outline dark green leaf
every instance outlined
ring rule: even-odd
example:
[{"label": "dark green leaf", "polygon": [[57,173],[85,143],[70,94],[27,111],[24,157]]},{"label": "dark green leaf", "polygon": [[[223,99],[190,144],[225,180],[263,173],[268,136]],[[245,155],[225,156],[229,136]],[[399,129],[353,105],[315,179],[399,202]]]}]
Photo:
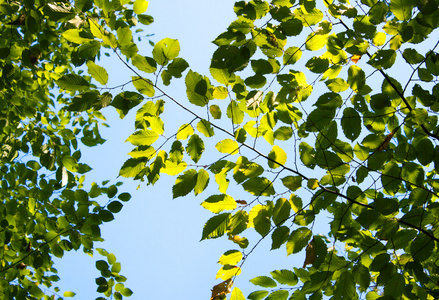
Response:
[{"label": "dark green leaf", "polygon": [[231,214],[229,213],[222,213],[224,214],[217,215],[209,219],[204,226],[201,240],[221,237],[221,236],[225,234],[227,227]]},{"label": "dark green leaf", "polygon": [[300,227],[292,232],[289,237],[286,245],[287,249],[287,255],[288,255],[300,252],[308,243],[310,239],[312,236],[312,231],[305,227]]},{"label": "dark green leaf", "polygon": [[173,187],[172,186],[173,197],[174,199],[178,197],[184,196],[191,192],[194,189],[197,182],[197,177],[198,173],[193,169],[189,169],[177,178],[175,183]]}]

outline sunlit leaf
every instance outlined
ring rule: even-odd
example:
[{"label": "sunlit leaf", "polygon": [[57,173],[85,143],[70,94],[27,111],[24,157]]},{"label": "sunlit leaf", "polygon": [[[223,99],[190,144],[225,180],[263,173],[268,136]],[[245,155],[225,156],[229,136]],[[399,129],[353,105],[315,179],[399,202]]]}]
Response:
[{"label": "sunlit leaf", "polygon": [[232,210],[236,208],[237,207],[237,203],[236,202],[231,196],[223,194],[219,194],[221,195],[213,195],[209,197],[204,201],[201,204],[204,208],[216,214],[217,214],[225,210]]}]

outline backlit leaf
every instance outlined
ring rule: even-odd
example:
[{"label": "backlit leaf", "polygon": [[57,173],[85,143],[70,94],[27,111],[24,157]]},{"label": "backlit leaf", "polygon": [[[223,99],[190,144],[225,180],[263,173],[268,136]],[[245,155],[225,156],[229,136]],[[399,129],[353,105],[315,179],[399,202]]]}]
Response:
[{"label": "backlit leaf", "polygon": [[172,186],[173,197],[174,199],[178,197],[184,196],[191,192],[194,189],[197,182],[197,177],[198,173],[193,169],[189,169],[181,175],[177,177],[176,181],[173,187]]},{"label": "backlit leaf", "polygon": [[255,285],[261,286],[267,288],[273,288],[277,286],[276,282],[271,278],[267,276],[257,276],[249,281]]},{"label": "backlit leaf", "polygon": [[223,213],[218,215],[217,215],[209,219],[204,226],[201,240],[208,239],[216,238],[220,237],[225,234],[227,227],[228,222],[231,215],[230,213]]},{"label": "backlit leaf", "polygon": [[296,275],[293,271],[284,269],[282,270],[278,270],[270,272],[273,278],[281,284],[287,285],[294,286],[298,283],[298,279]]},{"label": "backlit leaf", "polygon": [[287,251],[287,255],[288,255],[300,252],[308,243],[312,236],[312,231],[305,227],[300,227],[292,232],[289,237],[286,245]]},{"label": "backlit leaf", "polygon": [[[180,50],[180,46],[178,40],[174,39],[166,38],[162,40],[155,44],[152,54],[155,61],[160,65],[166,65],[172,60],[178,56]],[[136,0],[139,1],[143,1],[141,0]]]},{"label": "backlit leaf", "polygon": [[217,214],[225,210],[232,210],[236,208],[237,204],[235,200],[230,196],[225,194],[222,194],[218,195],[213,195],[209,197],[204,201],[200,204],[205,208],[213,213]]},{"label": "backlit leaf", "polygon": [[276,144],[272,149],[268,155],[269,161],[268,159],[268,164],[270,168],[275,169],[286,163],[287,157],[287,156],[284,150],[278,146]]},{"label": "backlit leaf", "polygon": [[204,143],[202,139],[196,134],[193,134],[190,138],[187,145],[186,150],[189,155],[194,162],[197,163],[201,157],[201,156],[205,149]]},{"label": "backlit leaf", "polygon": [[133,7],[133,9],[136,14],[140,14],[144,13],[147,9],[148,7],[149,1],[141,0],[135,0]]},{"label": "backlit leaf", "polygon": [[274,195],[275,191],[271,181],[266,178],[262,177],[254,177],[256,178],[251,178],[243,183],[242,185],[245,190],[253,195],[257,196],[261,196],[262,195],[267,196]]},{"label": "backlit leaf", "polygon": [[239,147],[237,142],[231,139],[226,139],[217,143],[215,147],[219,152],[224,153],[231,154],[233,155],[238,153]]},{"label": "backlit leaf", "polygon": [[89,74],[97,81],[102,85],[106,85],[108,81],[108,74],[105,68],[101,67],[102,66],[97,65],[92,61],[88,61],[87,64]]},{"label": "backlit leaf", "polygon": [[227,264],[231,265],[235,265],[239,262],[240,262],[243,257],[243,253],[237,250],[229,250],[222,255],[219,260],[218,263],[222,265],[227,265]]}]

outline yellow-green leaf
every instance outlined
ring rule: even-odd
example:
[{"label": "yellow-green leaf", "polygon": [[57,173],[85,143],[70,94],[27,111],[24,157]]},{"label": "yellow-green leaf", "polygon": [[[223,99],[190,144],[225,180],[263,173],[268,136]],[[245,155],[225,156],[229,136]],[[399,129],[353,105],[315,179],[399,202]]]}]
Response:
[{"label": "yellow-green leaf", "polygon": [[159,137],[159,134],[151,130],[143,129],[145,130],[140,130],[135,132],[126,140],[134,145],[138,146],[140,145],[144,146],[148,145],[148,146],[155,142]]},{"label": "yellow-green leaf", "polygon": [[287,157],[287,156],[284,150],[280,147],[276,145],[274,145],[268,156],[268,158],[271,160],[268,160],[268,164],[270,168],[275,169],[286,163]]},{"label": "yellow-green leaf", "polygon": [[237,204],[235,200],[230,196],[225,194],[222,194],[218,195],[213,195],[209,197],[204,201],[201,204],[202,207],[212,212],[213,213],[217,214],[225,210],[232,210],[236,208]]},{"label": "yellow-green leaf", "polygon": [[92,41],[93,39],[81,37],[79,29],[69,29],[63,32],[62,36],[69,41],[77,44],[81,44],[87,42]]},{"label": "yellow-green leaf", "polygon": [[239,147],[237,142],[231,139],[224,139],[216,144],[216,146],[215,146],[218,151],[222,153],[232,154],[233,155],[238,153],[238,151]]},{"label": "yellow-green leaf", "polygon": [[132,76],[132,82],[135,88],[141,93],[147,96],[152,97],[155,95],[154,85],[151,80],[137,76]]},{"label": "yellow-green leaf", "polygon": [[136,14],[141,14],[145,12],[146,12],[147,9],[149,4],[149,1],[141,0],[137,0],[134,2],[133,9]]},{"label": "yellow-green leaf", "polygon": [[93,61],[89,60],[87,63],[88,73],[97,81],[102,85],[106,85],[108,81],[108,74],[105,68],[102,67],[94,63]]},{"label": "yellow-green leaf", "polygon": [[222,255],[219,260],[218,263],[222,265],[235,265],[241,260],[243,256],[241,252],[237,250],[229,250]]}]

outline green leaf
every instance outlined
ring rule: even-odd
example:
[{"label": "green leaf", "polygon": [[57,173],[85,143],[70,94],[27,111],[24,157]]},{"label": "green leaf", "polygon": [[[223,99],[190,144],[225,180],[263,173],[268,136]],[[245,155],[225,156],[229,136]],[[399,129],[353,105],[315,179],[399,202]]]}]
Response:
[{"label": "green leaf", "polygon": [[262,290],[258,290],[260,291],[255,291],[251,293],[248,295],[247,299],[252,300],[261,300],[265,298],[269,293],[268,291]]},{"label": "green leaf", "polygon": [[352,108],[348,107],[344,109],[343,114],[341,121],[341,125],[343,130],[343,132],[347,138],[353,141],[358,138],[361,132],[361,120],[360,116],[356,110]]},{"label": "green leaf", "polygon": [[194,162],[197,163],[201,157],[201,156],[205,149],[203,140],[196,134],[193,134],[190,138],[187,145],[186,150],[189,155]]},{"label": "green leaf", "polygon": [[62,89],[68,90],[71,91],[81,91],[85,90],[89,88],[89,83],[81,76],[74,74],[68,74],[63,76],[56,81],[56,84]]},{"label": "green leaf", "polygon": [[354,266],[352,273],[354,276],[355,281],[360,287],[360,291],[365,291],[369,288],[371,278],[370,273],[368,268],[361,264],[359,264]]},{"label": "green leaf", "polygon": [[280,126],[282,127],[277,128],[275,132],[274,133],[274,137],[275,139],[284,141],[288,140],[292,137],[293,133],[293,131],[290,127],[284,126]]},{"label": "green leaf", "polygon": [[281,179],[284,186],[291,190],[291,191],[295,191],[299,189],[302,185],[302,177],[300,176],[287,176]]},{"label": "green leaf", "polygon": [[430,52],[425,62],[427,69],[431,74],[435,76],[439,76],[439,54],[431,52]]},{"label": "green leaf", "polygon": [[262,237],[266,236],[269,232],[271,228],[270,216],[268,212],[265,208],[263,208],[258,211],[256,215],[253,219],[254,228]]},{"label": "green leaf", "polygon": [[213,118],[216,119],[220,119],[221,117],[221,110],[219,106],[217,105],[212,105],[211,107],[210,105],[209,111]]},{"label": "green leaf", "polygon": [[267,288],[273,288],[277,286],[276,282],[271,278],[267,276],[257,276],[249,281],[255,285]]},{"label": "green leaf", "polygon": [[93,39],[81,36],[82,32],[78,29],[68,29],[62,33],[62,36],[67,40],[76,44],[80,44],[88,42],[93,40]]},{"label": "green leaf", "polygon": [[257,196],[267,196],[274,195],[275,191],[272,182],[266,178],[262,177],[254,177],[256,178],[251,178],[244,182],[242,185],[244,189],[245,190],[251,194]]},{"label": "green leaf", "polygon": [[312,231],[305,227],[300,227],[292,232],[289,237],[286,245],[287,251],[287,255],[288,255],[300,252],[309,242],[312,236]]},{"label": "green leaf", "polygon": [[224,139],[216,144],[215,148],[221,153],[225,153],[233,155],[238,153],[239,147],[237,142],[231,139]]},{"label": "green leaf", "polygon": [[182,76],[182,72],[184,72],[189,66],[189,65],[185,59],[176,57],[167,67],[167,69],[171,75],[177,78],[183,77]]},{"label": "green leaf", "polygon": [[96,267],[99,271],[103,271],[108,270],[109,266],[107,262],[103,260],[99,260],[97,261],[96,262]]},{"label": "green leaf", "polygon": [[403,21],[408,21],[412,16],[412,11],[414,7],[416,2],[414,2],[410,0],[392,0],[390,3],[390,10],[395,16],[398,20]]},{"label": "green leaf", "polygon": [[202,119],[197,124],[197,130],[202,133],[207,137],[212,137],[214,134],[214,130],[210,122],[206,120]]},{"label": "green leaf", "polygon": [[185,79],[187,96],[190,102],[198,106],[205,106],[209,100],[213,99],[212,92],[209,88],[210,84],[208,77],[204,77],[197,73],[191,70],[190,69]]},{"label": "green leaf", "polygon": [[329,68],[329,60],[325,58],[318,57],[314,57],[310,59],[309,59],[305,65],[311,72],[316,73],[318,74],[323,73]]},{"label": "green leaf", "polygon": [[285,50],[283,57],[283,64],[285,65],[294,64],[300,59],[302,55],[302,50],[301,52],[300,48],[294,46]]},{"label": "green leaf", "polygon": [[203,169],[200,169],[197,176],[197,182],[194,188],[194,194],[197,195],[203,192],[206,188],[208,184],[210,179],[209,177],[209,173]]},{"label": "green leaf", "polygon": [[244,113],[237,103],[235,102],[237,101],[231,101],[228,106],[227,109],[227,116],[232,120],[233,124],[239,124],[243,122],[244,117]]},{"label": "green leaf", "polygon": [[152,16],[148,15],[138,15],[137,17],[139,21],[140,22],[144,25],[149,25],[153,23],[154,22],[154,18]]},{"label": "green leaf", "polygon": [[157,69],[155,60],[153,58],[140,55],[139,56],[138,54],[133,57],[132,58],[132,64],[141,71],[148,73],[154,73],[156,70]]},{"label": "green leaf", "polygon": [[205,208],[213,213],[217,214],[225,210],[233,210],[237,207],[237,203],[236,202],[231,196],[225,194],[222,194],[218,195],[213,195],[209,197],[204,201],[200,204]]},{"label": "green leaf", "polygon": [[178,197],[184,196],[191,192],[194,189],[197,182],[197,177],[198,173],[193,169],[189,169],[181,175],[177,177],[176,181],[172,188],[173,196],[174,199]]},{"label": "green leaf", "polygon": [[398,191],[401,185],[401,181],[400,177],[401,173],[401,169],[395,162],[391,161],[392,162],[387,163],[383,171],[383,175],[381,178],[381,180],[384,190],[391,195],[395,195]]},{"label": "green leaf", "polygon": [[117,201],[113,201],[108,204],[107,209],[113,213],[118,213],[122,209],[123,205],[121,202]]},{"label": "green leaf", "polygon": [[251,66],[254,72],[256,73],[265,74],[269,74],[273,72],[273,67],[270,63],[269,61],[263,59],[260,59],[256,60],[251,60]]},{"label": "green leaf", "polygon": [[137,159],[133,159],[131,158],[124,162],[124,163],[118,175],[128,178],[137,176],[142,170],[145,166],[145,162],[141,160]]},{"label": "green leaf", "polygon": [[76,293],[69,291],[67,291],[63,293],[63,296],[66,297],[73,297],[77,294]]},{"label": "green leaf", "polygon": [[247,229],[249,221],[249,216],[247,212],[243,210],[238,210],[233,216],[230,221],[228,226],[228,230],[229,234],[234,235],[236,235]]},{"label": "green leaf", "polygon": [[368,62],[370,65],[377,69],[384,68],[382,69],[387,69],[391,67],[392,67],[395,62],[396,58],[396,54],[395,50],[389,49],[386,50],[382,49],[384,50],[379,50],[374,53]]},{"label": "green leaf", "polygon": [[273,221],[276,226],[279,226],[285,222],[290,216],[291,205],[289,201],[287,199],[283,198],[279,198],[276,202],[275,206],[273,210],[272,217]]},{"label": "green leaf", "polygon": [[276,145],[272,147],[272,149],[268,155],[269,161],[268,159],[268,164],[270,168],[275,169],[286,163],[287,157],[287,156],[284,150],[280,147]]},{"label": "green leaf", "polygon": [[352,273],[348,271],[343,271],[340,275],[335,285],[334,298],[339,299],[355,299],[357,295],[355,288],[355,282]]},{"label": "green leaf", "polygon": [[[330,92],[329,92],[321,95],[320,95],[318,99],[314,105],[320,109],[327,110],[329,110],[340,107],[342,105],[343,101],[340,95],[336,93]],[[331,122],[331,120],[327,120],[327,124]]]},{"label": "green leaf", "polygon": [[135,0],[133,7],[133,9],[136,14],[140,14],[144,13],[147,9],[148,7],[149,1],[141,0]]},{"label": "green leaf", "polygon": [[273,278],[281,284],[287,285],[294,286],[298,283],[298,279],[296,275],[293,271],[284,269],[282,270],[278,270],[270,272]]},{"label": "green leaf", "polygon": [[287,241],[289,236],[289,228],[285,226],[280,226],[275,229],[272,234],[272,245],[271,250],[277,249]]},{"label": "green leaf", "polygon": [[73,172],[77,172],[79,166],[75,158],[71,156],[63,156],[61,160],[63,165],[68,171]]},{"label": "green leaf", "polygon": [[327,85],[328,89],[335,93],[339,93],[344,91],[348,89],[350,85],[343,79],[341,78],[336,78],[332,79],[328,79],[325,83]]},{"label": "green leaf", "polygon": [[366,77],[365,72],[359,67],[355,65],[351,65],[348,71],[348,79],[347,81],[350,87],[356,92],[358,92],[365,85],[365,81]]},{"label": "green leaf", "polygon": [[207,239],[211,239],[220,237],[225,234],[225,233],[227,229],[227,225],[232,214],[228,213],[224,213],[215,216],[209,219],[204,226],[201,240]]},{"label": "green leaf", "polygon": [[[155,61],[160,65],[164,66],[166,65],[172,60],[178,56],[180,50],[180,46],[178,40],[174,39],[166,38],[162,40],[155,44],[152,54]],[[140,0],[135,0],[138,1]]]},{"label": "green leaf", "polygon": [[151,130],[145,129],[134,132],[132,135],[130,135],[126,141],[129,142],[134,145],[139,146],[148,146],[152,144],[159,138],[159,134]]},{"label": "green leaf", "polygon": [[92,61],[87,61],[88,73],[97,81],[102,85],[106,85],[108,81],[108,74],[105,68],[102,67],[97,65]]},{"label": "green leaf", "polygon": [[117,30],[117,35],[119,44],[122,46],[126,46],[131,44],[133,40],[132,35],[132,33],[129,27],[119,27]]},{"label": "green leaf", "polygon": [[398,299],[402,294],[405,288],[405,279],[403,275],[398,273],[395,273],[385,285],[384,290],[384,295],[392,296],[393,298]]},{"label": "green leaf", "polygon": [[325,46],[327,42],[328,38],[328,36],[315,33],[311,33],[307,38],[305,45],[306,49],[311,51],[315,51],[319,50]]},{"label": "green leaf", "polygon": [[412,254],[413,260],[417,262],[421,262],[425,261],[430,258],[430,257],[433,253],[435,246],[435,244],[433,240],[425,234],[421,233],[414,240],[410,245],[410,253]]},{"label": "green leaf", "polygon": [[186,139],[194,133],[194,131],[193,127],[189,124],[182,124],[179,129],[177,133],[176,138],[179,140],[184,140]]},{"label": "green leaf", "polygon": [[142,77],[136,76],[132,76],[132,82],[135,88],[141,93],[149,97],[153,97],[155,93],[154,85],[151,80]]},{"label": "green leaf", "polygon": [[131,289],[127,288],[124,288],[120,290],[121,295],[127,297],[131,296],[133,293]]},{"label": "green leaf", "polygon": [[289,295],[289,292],[285,290],[278,290],[273,292],[266,298],[264,299],[268,300],[287,300]]},{"label": "green leaf", "polygon": [[424,59],[424,56],[418,53],[416,49],[410,48],[408,48],[404,50],[403,55],[404,58],[408,63],[413,65],[421,63]]}]

